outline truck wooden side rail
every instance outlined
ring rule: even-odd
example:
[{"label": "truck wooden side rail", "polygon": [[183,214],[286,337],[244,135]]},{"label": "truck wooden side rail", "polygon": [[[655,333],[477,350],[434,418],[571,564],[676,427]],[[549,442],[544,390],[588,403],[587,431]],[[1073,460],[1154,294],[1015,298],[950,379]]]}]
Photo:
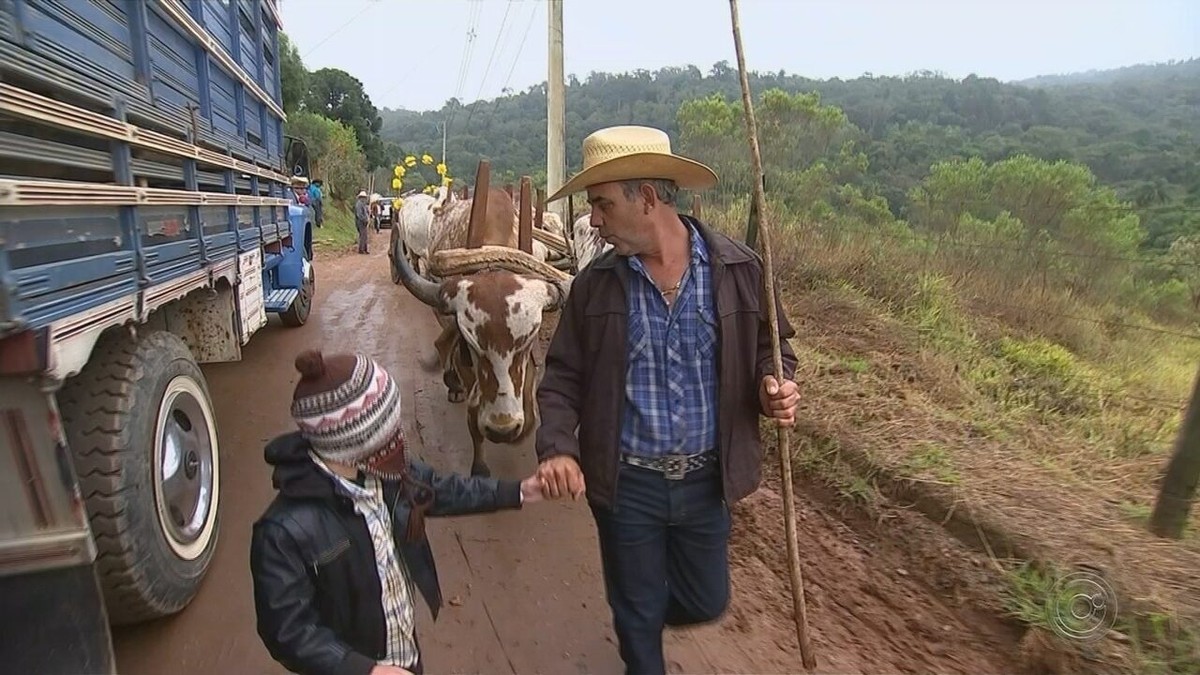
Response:
[{"label": "truck wooden side rail", "polygon": [[201,363],[240,361],[243,347],[276,313],[282,326],[303,326],[311,311],[316,281],[312,261],[312,212],[292,194],[310,178],[297,143],[283,135],[276,0],[0,0],[0,636],[0,661],[6,671],[47,673],[114,672],[109,625],[149,620],[181,611],[197,593],[215,550],[220,524],[222,445]]}]

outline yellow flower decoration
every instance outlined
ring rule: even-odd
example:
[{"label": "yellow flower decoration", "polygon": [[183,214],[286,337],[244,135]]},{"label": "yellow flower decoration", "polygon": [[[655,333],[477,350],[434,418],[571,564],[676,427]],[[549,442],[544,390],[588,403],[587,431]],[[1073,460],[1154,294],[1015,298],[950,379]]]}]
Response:
[{"label": "yellow flower decoration", "polygon": [[436,168],[437,172],[440,176],[446,176],[448,169],[446,163],[439,163]]},{"label": "yellow flower decoration", "polygon": [[443,177],[442,185],[448,188],[450,187],[452,180],[450,177],[446,176],[447,177]]},{"label": "yellow flower decoration", "polygon": [[403,184],[401,178],[394,178],[391,182],[391,186],[393,190],[400,190]]},{"label": "yellow flower decoration", "polygon": [[403,166],[397,165],[394,168],[394,175],[398,178],[403,177],[405,170]]},{"label": "yellow flower decoration", "polygon": [[434,161],[432,156],[426,153],[422,157],[422,163],[426,165],[432,165]]},{"label": "yellow flower decoration", "polygon": [[410,155],[405,158],[405,163],[408,167],[412,167],[416,166],[417,161],[415,157]]}]

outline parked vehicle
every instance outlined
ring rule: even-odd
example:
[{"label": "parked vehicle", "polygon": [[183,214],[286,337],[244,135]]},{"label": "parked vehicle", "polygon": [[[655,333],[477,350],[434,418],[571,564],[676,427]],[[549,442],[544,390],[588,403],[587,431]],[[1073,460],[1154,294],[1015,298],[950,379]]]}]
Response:
[{"label": "parked vehicle", "polygon": [[308,176],[304,145],[282,134],[277,0],[6,0],[0,3],[0,384],[0,660],[6,673],[102,673],[115,671],[109,625],[145,621],[179,612],[190,603],[213,558],[221,521],[221,441],[205,376],[198,364],[241,360],[243,346],[276,315],[284,326],[301,326],[311,314],[315,285],[312,257],[312,209],[297,202],[288,182],[293,175]]}]

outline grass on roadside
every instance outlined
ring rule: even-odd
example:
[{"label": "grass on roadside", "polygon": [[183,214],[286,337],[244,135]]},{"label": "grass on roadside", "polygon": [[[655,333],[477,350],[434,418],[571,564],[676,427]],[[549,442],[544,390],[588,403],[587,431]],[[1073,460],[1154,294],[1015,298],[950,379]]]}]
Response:
[{"label": "grass on roadside", "polygon": [[[817,228],[780,224],[776,238],[776,274],[797,335],[804,428],[794,466],[834,487],[849,506],[867,506],[888,492],[887,481],[919,486],[923,495],[938,494],[1007,532],[1041,565],[1092,559],[1138,561],[1117,575],[1138,602],[1124,604],[1114,630],[1125,649],[1126,667],[1137,672],[1200,672],[1200,626],[1196,588],[1181,593],[1200,547],[1196,517],[1184,542],[1152,542],[1143,528],[1162,468],[1169,455],[1200,355],[1200,342],[1175,336],[1134,307],[1080,305],[1052,286],[1035,294],[1013,283],[1003,265],[981,261],[967,271],[958,257],[908,248],[887,238],[827,236]],[[1051,635],[1044,612],[1055,596],[1050,582],[1061,577],[1050,567],[1036,574],[1030,566],[1013,572],[1010,611],[1033,629]],[[709,216],[715,226],[741,239],[745,214],[715,211]]]},{"label": "grass on roadside", "polygon": [[331,202],[326,205],[323,226],[314,230],[314,248],[319,251],[338,253],[351,250],[357,245],[357,232],[355,227],[353,214],[347,205]]}]

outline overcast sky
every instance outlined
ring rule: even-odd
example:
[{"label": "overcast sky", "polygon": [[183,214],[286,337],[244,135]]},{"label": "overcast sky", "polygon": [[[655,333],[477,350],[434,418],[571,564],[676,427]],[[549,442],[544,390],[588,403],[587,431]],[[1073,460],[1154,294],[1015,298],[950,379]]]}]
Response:
[{"label": "overcast sky", "polygon": [[[935,70],[957,78],[973,73],[1003,80],[1200,56],[1200,0],[741,0],[739,7],[749,69],[788,72],[815,78],[899,75],[918,70]],[[506,86],[518,92],[547,78],[547,5],[545,0],[280,0],[284,27],[310,70],[335,66],[359,78],[377,108],[437,109],[455,95],[465,103],[497,97]],[[704,71],[721,59],[736,65],[727,0],[564,0],[564,71],[584,79],[590,71],[617,72],[692,64]],[[467,33],[474,17],[474,40],[467,46]]]}]

